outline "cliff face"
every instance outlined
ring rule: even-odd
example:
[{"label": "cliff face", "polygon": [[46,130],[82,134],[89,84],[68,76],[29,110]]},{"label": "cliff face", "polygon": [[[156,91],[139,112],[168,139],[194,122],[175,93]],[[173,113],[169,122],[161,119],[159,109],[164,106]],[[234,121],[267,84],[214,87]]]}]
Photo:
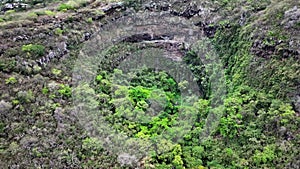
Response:
[{"label": "cliff face", "polygon": [[[114,0],[30,1],[2,0],[0,4],[0,92],[0,168],[179,168],[299,168],[300,88],[300,4],[297,0],[214,0],[207,1],[147,0]],[[95,106],[100,113],[96,116],[80,116],[81,103],[87,103],[88,110]],[[130,138],[134,138],[138,140],[125,139],[115,140],[108,134],[125,133]],[[143,149],[140,156],[126,153],[129,149]],[[135,74],[125,73],[133,68],[137,69]],[[142,64],[152,66],[150,70],[143,68]],[[82,84],[82,79],[87,80],[88,88]],[[94,120],[102,116],[104,121]],[[106,127],[98,123],[106,121]],[[194,84],[198,87],[199,91],[195,92]],[[185,66],[176,66],[183,61]],[[186,120],[181,123],[179,116]],[[117,150],[111,147],[124,147]],[[111,132],[105,133],[104,129]]]}]

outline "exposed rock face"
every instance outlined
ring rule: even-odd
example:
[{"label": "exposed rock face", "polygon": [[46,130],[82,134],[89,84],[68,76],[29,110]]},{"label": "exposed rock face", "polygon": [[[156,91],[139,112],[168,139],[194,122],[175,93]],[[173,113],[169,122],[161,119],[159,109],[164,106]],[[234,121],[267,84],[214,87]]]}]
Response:
[{"label": "exposed rock face", "polygon": [[1,100],[0,103],[0,109],[1,113],[3,113],[9,110],[13,107],[12,104],[3,100]]},{"label": "exposed rock face", "polygon": [[126,153],[122,153],[124,154],[120,154],[118,157],[118,161],[123,165],[129,165],[131,166],[137,163],[138,161],[138,159],[134,156],[132,156]]},{"label": "exposed rock face", "polygon": [[296,95],[293,99],[294,104],[295,108],[295,109],[299,114],[300,112],[300,95]]},{"label": "exposed rock face", "polygon": [[284,25],[285,28],[294,28],[299,27],[300,23],[300,8],[299,8],[296,6],[294,6],[294,7],[286,11],[285,10],[284,17],[284,18],[281,24]]},{"label": "exposed rock face", "polygon": [[298,36],[299,32],[298,33],[300,26],[300,10],[299,6],[293,6],[295,7],[291,8],[284,12],[284,17],[281,23],[281,24],[284,28],[289,30],[291,32],[291,36],[289,42],[288,41],[289,49],[284,52],[287,53],[288,53],[298,57],[299,58],[300,58],[299,53],[300,55],[300,37]]},{"label": "exposed rock face", "polygon": [[22,9],[22,10],[26,9],[30,7],[30,5],[25,3],[19,2],[18,1],[10,3],[5,3],[5,0],[4,2],[0,2],[0,6],[1,12],[4,12],[10,10],[18,10]]},{"label": "exposed rock face", "polygon": [[59,59],[64,56],[68,53],[67,45],[66,42],[62,42],[55,44],[57,45],[54,51],[49,51],[49,53],[45,56],[41,58],[36,61],[39,65],[45,65],[51,61],[51,60],[55,59]]}]

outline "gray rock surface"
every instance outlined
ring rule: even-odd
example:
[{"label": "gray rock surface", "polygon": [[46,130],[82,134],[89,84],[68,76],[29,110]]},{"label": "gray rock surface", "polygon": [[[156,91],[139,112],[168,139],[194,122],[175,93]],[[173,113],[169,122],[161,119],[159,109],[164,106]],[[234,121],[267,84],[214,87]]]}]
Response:
[{"label": "gray rock surface", "polygon": [[11,109],[13,107],[12,104],[3,100],[1,100],[0,103],[0,111],[1,113]]}]

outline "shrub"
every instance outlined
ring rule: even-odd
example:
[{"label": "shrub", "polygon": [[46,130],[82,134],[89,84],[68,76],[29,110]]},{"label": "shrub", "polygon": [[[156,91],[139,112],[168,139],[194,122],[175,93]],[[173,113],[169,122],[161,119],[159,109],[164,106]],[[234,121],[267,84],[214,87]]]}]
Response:
[{"label": "shrub", "polygon": [[58,28],[56,28],[54,33],[57,35],[59,35],[59,36],[63,34],[64,31],[62,29]]},{"label": "shrub", "polygon": [[46,87],[45,86],[42,90],[42,93],[45,95],[49,93],[49,89]]},{"label": "shrub", "polygon": [[5,15],[10,15],[15,13],[17,11],[13,10],[9,10],[5,12]]},{"label": "shrub", "polygon": [[147,89],[142,87],[142,86],[138,86],[134,88],[131,88],[129,91],[129,95],[130,97],[133,101],[134,102],[136,103],[140,101],[145,100],[149,97],[150,93],[151,92]]},{"label": "shrub", "polygon": [[14,105],[17,105],[21,102],[19,100],[15,99],[13,100],[12,101],[13,106]]},{"label": "shrub", "polygon": [[82,141],[82,149],[87,153],[85,154],[89,156],[98,155],[101,151],[102,153],[103,149],[101,145],[101,142],[96,138],[90,137],[92,138],[87,138]]},{"label": "shrub", "polygon": [[28,17],[32,19],[37,19],[38,18],[38,14],[34,12],[32,12],[28,14]]},{"label": "shrub", "polygon": [[12,19],[16,18],[16,11],[14,10],[10,10],[6,11],[4,15],[1,16],[3,16],[3,20],[7,21],[14,20]]},{"label": "shrub", "polygon": [[71,97],[72,92],[71,87],[70,87],[67,85],[61,84],[60,87],[59,91],[58,89],[59,94],[61,94],[63,96],[68,98]]},{"label": "shrub", "polygon": [[88,23],[92,23],[93,21],[93,19],[92,18],[88,18],[87,21]]},{"label": "shrub", "polygon": [[35,97],[32,91],[30,90],[28,91],[19,91],[17,94],[17,99],[18,99],[20,103],[30,103],[34,101],[35,99]]},{"label": "shrub", "polygon": [[257,150],[255,151],[255,155],[253,157],[253,161],[258,165],[264,164],[270,162],[272,162],[276,157],[275,150],[275,146],[273,145],[270,145],[266,146],[262,152]]},{"label": "shrub", "polygon": [[23,45],[22,47],[22,51],[30,53],[32,55],[42,56],[45,55],[45,47],[41,45],[33,44],[29,44],[27,45]]},{"label": "shrub", "polygon": [[56,13],[52,11],[48,10],[45,10],[44,13],[49,16],[55,16]]},{"label": "shrub", "polygon": [[62,71],[58,69],[54,68],[51,70],[52,74],[54,74],[56,76],[60,75]]},{"label": "shrub", "polygon": [[7,58],[0,58],[0,71],[9,72],[10,72],[15,69],[16,64],[16,60],[13,58],[9,58],[5,57]]},{"label": "shrub", "polygon": [[60,11],[64,11],[71,10],[75,9],[74,6],[68,4],[62,3],[64,4],[60,4],[57,10]]},{"label": "shrub", "polygon": [[4,81],[6,82],[4,83],[9,84],[13,84],[17,83],[17,81],[15,77],[10,77]]}]

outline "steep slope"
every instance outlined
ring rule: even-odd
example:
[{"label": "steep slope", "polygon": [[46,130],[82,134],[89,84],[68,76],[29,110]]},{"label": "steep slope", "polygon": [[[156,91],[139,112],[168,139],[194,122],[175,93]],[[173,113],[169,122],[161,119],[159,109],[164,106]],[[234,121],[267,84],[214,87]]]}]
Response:
[{"label": "steep slope", "polygon": [[[200,1],[154,0],[150,1],[136,0],[114,1],[110,0],[32,1],[23,1],[5,0],[0,2],[0,82],[0,168],[7,168],[242,168],[299,168],[300,164],[300,61],[300,3],[296,0],[220,0]],[[110,127],[120,133],[125,133],[131,138],[150,141],[154,148],[146,149],[142,157],[134,158],[111,150],[114,144],[105,146],[98,135],[102,128],[94,131],[87,129],[92,123],[82,124],[76,105],[76,90],[81,89],[84,101],[89,100],[90,88],[96,97],[88,108],[98,105],[98,110]],[[182,60],[195,76],[187,81],[199,85],[199,98],[191,105],[177,103],[188,101],[194,101],[196,93],[192,93],[188,96],[180,91],[188,86],[185,81],[178,81],[170,72],[139,68],[134,75],[119,70],[123,63],[134,62],[129,56],[139,55],[138,50],[150,49],[149,56],[156,51],[164,50],[163,57],[170,60],[160,62],[161,67],[173,66]],[[82,53],[99,54],[98,50],[107,46],[103,60],[88,60],[97,65],[96,61],[101,61],[99,69],[89,88],[79,88],[76,83],[77,76],[75,67],[83,57]],[[191,111],[196,117],[187,131],[178,120],[182,111],[188,118]],[[146,110],[156,103],[162,111],[158,113],[156,109]],[[148,112],[154,113],[153,118],[143,121]],[[219,86],[215,86],[215,79],[224,84],[226,90]],[[126,28],[118,29],[119,23],[129,23]],[[113,35],[121,35],[114,45],[109,44],[115,40]],[[204,42],[193,48],[191,43],[196,41]],[[126,104],[133,104],[134,108],[123,106]],[[125,141],[114,145],[125,146]],[[181,136],[181,131],[185,131],[181,139],[175,136]],[[169,29],[162,29],[170,23]],[[207,61],[215,60],[214,65]],[[104,40],[98,44],[96,39]],[[211,122],[211,128],[206,127]],[[94,125],[99,126],[96,120]]]}]

